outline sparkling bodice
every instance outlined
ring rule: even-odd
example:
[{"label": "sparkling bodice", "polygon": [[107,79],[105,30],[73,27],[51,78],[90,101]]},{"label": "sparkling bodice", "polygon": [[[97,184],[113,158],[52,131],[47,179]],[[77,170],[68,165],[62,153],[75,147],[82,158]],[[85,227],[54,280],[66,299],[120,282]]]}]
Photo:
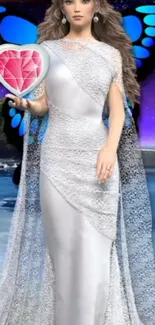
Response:
[{"label": "sparkling bodice", "polygon": [[[69,39],[62,39],[43,42],[42,45],[48,51],[50,58],[50,65],[48,73],[46,77],[46,89],[49,101],[54,105],[60,108],[67,113],[74,116],[85,117],[96,119],[101,117],[104,105],[110,85],[115,75],[115,67],[110,63],[113,62],[112,57],[115,57],[117,50],[107,44],[98,41],[93,39]],[[96,55],[96,49],[97,51],[99,55]]]}]

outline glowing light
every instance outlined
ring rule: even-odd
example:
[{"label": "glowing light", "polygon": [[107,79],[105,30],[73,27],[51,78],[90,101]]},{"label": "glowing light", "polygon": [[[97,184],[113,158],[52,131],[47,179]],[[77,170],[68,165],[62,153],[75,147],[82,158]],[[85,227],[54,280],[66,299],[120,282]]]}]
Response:
[{"label": "glowing light", "polygon": [[27,129],[27,126],[26,128],[27,124],[26,121],[27,123],[27,116],[24,116],[20,125],[19,130],[19,135],[22,136],[26,133]]},{"label": "glowing light", "polygon": [[0,6],[0,13],[7,11],[6,10],[6,8],[2,6]]},{"label": "glowing light", "polygon": [[155,26],[155,15],[147,15],[144,19],[145,24],[149,25],[150,26]]},{"label": "glowing light", "polygon": [[154,41],[152,38],[146,37],[148,38],[144,38],[142,41],[142,44],[146,47],[150,47],[154,45],[155,42]]},{"label": "glowing light", "polygon": [[149,50],[148,50],[141,46],[134,46],[133,49],[135,57],[139,59],[143,59],[149,57],[150,55],[150,54]]},{"label": "glowing light", "polygon": [[[37,40],[37,26],[36,26],[32,23],[22,18],[11,15],[4,18],[3,19],[0,26],[0,31],[2,36],[4,40],[11,43],[21,44],[35,43]],[[10,27],[11,25],[11,29]]]},{"label": "glowing light", "polygon": [[155,13],[155,5],[146,5],[138,7],[136,9],[137,12],[149,14],[150,13]]},{"label": "glowing light", "polygon": [[15,108],[11,108],[9,111],[9,115],[10,117],[14,117],[16,113],[16,109]]},{"label": "glowing light", "polygon": [[135,16],[131,16],[133,15],[129,16],[125,16],[123,19],[123,24],[125,31],[131,39],[133,43],[134,42],[137,41],[140,37],[142,33],[143,29],[142,23],[141,22],[139,18]]},{"label": "glowing light", "polygon": [[12,127],[15,128],[18,126],[21,120],[21,114],[16,114],[13,118],[11,124]]},{"label": "glowing light", "polygon": [[142,67],[142,61],[138,59],[136,59],[136,63],[138,68]]},{"label": "glowing light", "polygon": [[149,27],[145,29],[145,31],[146,35],[151,36],[155,36],[155,28],[153,27]]}]

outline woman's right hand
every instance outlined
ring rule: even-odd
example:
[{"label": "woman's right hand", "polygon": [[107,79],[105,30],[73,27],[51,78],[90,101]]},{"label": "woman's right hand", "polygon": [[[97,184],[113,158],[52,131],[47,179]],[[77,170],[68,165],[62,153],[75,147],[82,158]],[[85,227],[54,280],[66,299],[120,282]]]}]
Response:
[{"label": "woman's right hand", "polygon": [[7,94],[5,97],[10,99],[10,101],[8,101],[8,105],[11,107],[18,108],[22,108],[25,110],[29,111],[33,114],[37,116],[43,116],[48,113],[48,100],[46,95],[43,95],[35,100],[31,100],[23,98],[20,98],[16,96],[11,94]]},{"label": "woman's right hand", "polygon": [[7,94],[5,97],[10,99],[10,101],[8,103],[10,107],[20,108],[24,108],[22,109],[26,110],[30,111],[32,106],[32,101],[24,98],[20,98],[16,96],[11,94]]}]

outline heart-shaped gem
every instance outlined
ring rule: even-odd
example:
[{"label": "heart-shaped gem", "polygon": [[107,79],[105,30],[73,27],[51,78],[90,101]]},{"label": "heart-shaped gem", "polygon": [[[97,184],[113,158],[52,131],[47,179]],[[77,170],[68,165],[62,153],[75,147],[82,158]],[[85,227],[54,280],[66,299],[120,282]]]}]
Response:
[{"label": "heart-shaped gem", "polygon": [[12,93],[18,97],[22,97],[27,94],[38,85],[45,76],[48,70],[49,64],[49,55],[43,47],[37,44],[30,44],[22,46],[15,45],[11,44],[5,44],[0,46],[0,82]]}]

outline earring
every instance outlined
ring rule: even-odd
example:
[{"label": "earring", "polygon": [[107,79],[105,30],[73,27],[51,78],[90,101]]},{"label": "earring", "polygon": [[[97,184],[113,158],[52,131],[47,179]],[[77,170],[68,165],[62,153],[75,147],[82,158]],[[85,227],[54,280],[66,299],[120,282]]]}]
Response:
[{"label": "earring", "polygon": [[62,18],[62,24],[66,24],[67,20],[65,16]]},{"label": "earring", "polygon": [[98,23],[99,19],[97,15],[94,15],[93,19],[94,23]]}]

